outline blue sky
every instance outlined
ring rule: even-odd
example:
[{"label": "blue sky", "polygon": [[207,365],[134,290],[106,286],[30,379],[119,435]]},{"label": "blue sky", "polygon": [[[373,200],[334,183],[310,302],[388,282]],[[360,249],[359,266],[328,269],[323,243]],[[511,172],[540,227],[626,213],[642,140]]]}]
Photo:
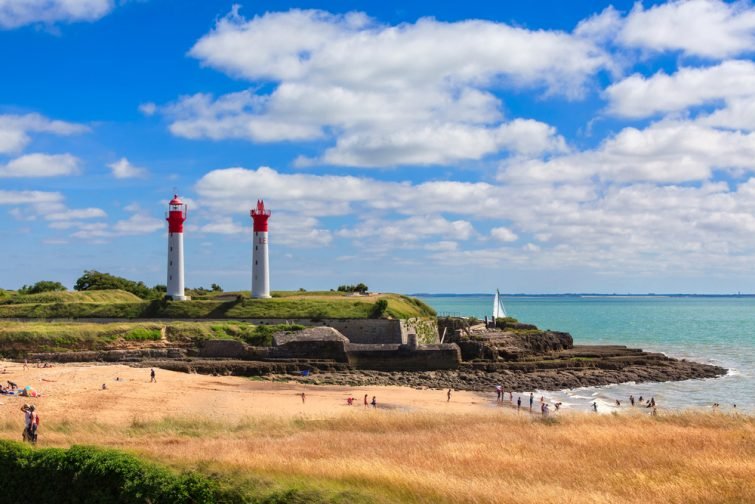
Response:
[{"label": "blue sky", "polygon": [[190,203],[185,241],[187,286],[219,284],[228,289],[249,289],[251,256],[249,208],[261,197],[274,212],[270,222],[271,280],[273,289],[323,289],[363,281],[376,290],[410,292],[661,292],[753,292],[755,265],[755,9],[750,2],[476,2],[239,2],[184,0],[0,0],[0,44],[4,76],[0,83],[0,288],[12,288],[46,278],[71,285],[84,269],[98,269],[153,284],[165,282],[166,227],[163,214],[174,189]]}]

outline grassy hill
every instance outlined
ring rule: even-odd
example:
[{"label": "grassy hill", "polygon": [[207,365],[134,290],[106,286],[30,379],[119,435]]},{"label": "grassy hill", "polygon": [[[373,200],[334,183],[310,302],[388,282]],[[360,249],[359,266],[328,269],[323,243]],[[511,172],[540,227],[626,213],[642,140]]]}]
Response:
[{"label": "grassy hill", "polygon": [[[206,296],[202,299],[181,302],[145,301],[125,291],[113,290],[101,291],[62,292],[27,295],[14,294],[0,299],[0,318],[39,319],[62,318],[102,318],[125,319],[151,318],[170,319],[225,319],[265,318],[284,319],[307,318],[311,319],[390,317],[395,318],[432,317],[436,314],[431,308],[418,299],[396,294],[380,294],[365,296],[354,296],[333,292],[275,292],[273,299],[251,299],[240,293],[219,293]],[[376,312],[376,303],[384,299],[388,305],[382,313]]]}]

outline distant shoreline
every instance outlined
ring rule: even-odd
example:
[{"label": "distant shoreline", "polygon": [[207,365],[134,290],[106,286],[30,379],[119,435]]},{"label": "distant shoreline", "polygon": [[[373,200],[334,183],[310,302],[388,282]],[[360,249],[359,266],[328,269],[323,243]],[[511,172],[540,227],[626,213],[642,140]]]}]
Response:
[{"label": "distant shoreline", "polygon": [[[616,294],[594,293],[572,293],[538,294],[531,294],[517,293],[513,294],[501,293],[502,297],[527,298],[755,298],[755,294],[693,294],[671,293],[662,293],[634,294],[630,293]],[[462,294],[452,293],[414,293],[406,295],[414,297],[487,297],[492,297],[493,293],[466,293]]]}]

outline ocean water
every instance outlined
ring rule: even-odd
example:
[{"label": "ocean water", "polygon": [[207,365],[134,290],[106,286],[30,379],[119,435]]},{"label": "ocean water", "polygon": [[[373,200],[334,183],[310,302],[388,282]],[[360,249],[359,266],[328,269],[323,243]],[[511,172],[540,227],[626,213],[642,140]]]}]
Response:
[{"label": "ocean water", "polygon": [[[728,374],[722,378],[660,383],[632,383],[564,390],[560,392],[536,392],[536,396],[544,395],[551,400],[563,402],[565,408],[589,410],[593,400],[599,404],[599,412],[615,411],[615,399],[622,400],[622,408],[628,407],[628,395],[654,397],[659,406],[675,409],[694,408],[711,408],[714,402],[720,403],[722,411],[732,411],[735,403],[738,411],[755,412],[755,298],[740,298],[614,297],[502,297],[508,315],[543,328],[570,332],[576,344],[619,344],[650,351],[661,352],[669,356],[718,365],[728,369]],[[481,318],[492,313],[492,296],[419,296],[440,314],[475,316]]]}]

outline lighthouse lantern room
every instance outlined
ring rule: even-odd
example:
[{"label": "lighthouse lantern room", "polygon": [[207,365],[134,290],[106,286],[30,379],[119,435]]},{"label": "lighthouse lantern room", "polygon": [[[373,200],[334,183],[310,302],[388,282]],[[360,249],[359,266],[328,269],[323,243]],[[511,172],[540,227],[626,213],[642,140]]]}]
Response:
[{"label": "lighthouse lantern room", "polygon": [[176,194],[169,203],[169,209],[166,218],[169,224],[168,251],[167,286],[167,296],[171,299],[180,301],[190,299],[185,296],[184,271],[183,230],[183,224],[187,217],[187,205],[181,201]]},{"label": "lighthouse lantern room", "polygon": [[252,289],[251,293],[253,298],[270,298],[269,273],[268,250],[268,222],[271,212],[266,209],[262,200],[258,200],[256,207],[249,212],[253,220],[253,242]]}]

